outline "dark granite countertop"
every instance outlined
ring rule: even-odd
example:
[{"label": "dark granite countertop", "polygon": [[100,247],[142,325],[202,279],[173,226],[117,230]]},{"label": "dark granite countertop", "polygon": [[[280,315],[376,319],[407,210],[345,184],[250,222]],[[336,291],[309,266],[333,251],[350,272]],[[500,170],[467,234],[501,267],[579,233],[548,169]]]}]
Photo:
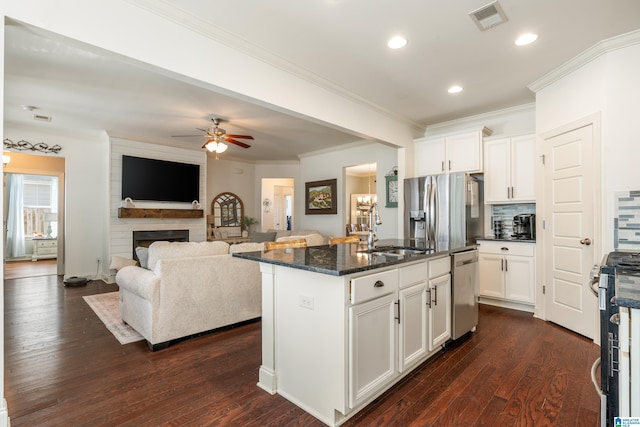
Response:
[{"label": "dark granite countertop", "polygon": [[617,268],[616,271],[616,302],[618,306],[640,309],[640,272],[631,270]]},{"label": "dark granite countertop", "polygon": [[[366,244],[346,244],[314,246],[303,248],[274,250],[270,251],[234,253],[233,256],[240,258],[299,269],[336,276],[340,276],[404,263],[448,254],[467,249],[474,249],[475,245],[453,250],[448,249],[430,250],[423,254],[413,254],[401,256],[393,256],[366,252],[368,248]],[[388,239],[377,241],[376,248],[391,247],[410,249],[422,249],[405,240]]]},{"label": "dark granite countertop", "polygon": [[515,242],[530,243],[534,243],[537,241],[534,239],[521,239],[510,237],[496,238],[498,237],[487,237],[483,238],[479,238],[476,240],[495,241],[502,241]]}]

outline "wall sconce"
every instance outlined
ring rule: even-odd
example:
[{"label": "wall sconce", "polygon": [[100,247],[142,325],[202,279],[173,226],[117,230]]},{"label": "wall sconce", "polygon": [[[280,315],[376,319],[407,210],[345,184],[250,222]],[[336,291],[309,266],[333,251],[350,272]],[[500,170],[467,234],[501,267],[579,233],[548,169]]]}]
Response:
[{"label": "wall sconce", "polygon": [[270,199],[266,198],[265,198],[263,202],[262,202],[264,210],[264,212],[269,212],[270,210],[271,203]]}]

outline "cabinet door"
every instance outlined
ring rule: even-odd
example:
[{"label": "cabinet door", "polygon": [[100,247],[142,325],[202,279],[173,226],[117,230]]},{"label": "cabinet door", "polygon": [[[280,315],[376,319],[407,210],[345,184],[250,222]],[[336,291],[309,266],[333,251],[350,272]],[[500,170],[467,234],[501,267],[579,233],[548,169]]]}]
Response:
[{"label": "cabinet door", "polygon": [[430,326],[430,342],[429,349],[433,350],[442,345],[451,337],[451,276],[448,274],[429,281],[429,287],[431,291],[431,304],[429,320]]},{"label": "cabinet door", "polygon": [[535,135],[527,135],[525,136],[515,137],[511,139],[511,186],[512,188],[511,201],[516,202],[535,201]]},{"label": "cabinet door", "polygon": [[407,368],[427,355],[429,349],[428,338],[428,328],[427,283],[421,283],[399,291],[400,316],[399,339],[399,371],[402,372]]},{"label": "cabinet door", "polygon": [[482,137],[479,131],[465,133],[446,137],[446,163],[445,167],[448,172],[482,172]]},{"label": "cabinet door", "polygon": [[440,174],[445,172],[445,137],[441,138],[438,138],[426,140],[419,140],[415,142],[415,164],[416,176],[423,176],[435,174]]},{"label": "cabinet door", "polygon": [[516,256],[505,256],[505,298],[514,301],[529,303],[533,304],[535,301],[534,284],[535,272],[534,257]]},{"label": "cabinet door", "polygon": [[509,187],[511,186],[510,173],[510,138],[494,140],[485,142],[484,157],[485,182],[484,187],[484,195],[485,203],[500,203],[509,201]]},{"label": "cabinet door", "polygon": [[396,292],[349,308],[349,406],[353,408],[364,401],[397,376],[396,363],[397,346],[396,331]]},{"label": "cabinet door", "polygon": [[504,260],[504,256],[495,254],[479,253],[479,295],[494,298],[505,298]]}]

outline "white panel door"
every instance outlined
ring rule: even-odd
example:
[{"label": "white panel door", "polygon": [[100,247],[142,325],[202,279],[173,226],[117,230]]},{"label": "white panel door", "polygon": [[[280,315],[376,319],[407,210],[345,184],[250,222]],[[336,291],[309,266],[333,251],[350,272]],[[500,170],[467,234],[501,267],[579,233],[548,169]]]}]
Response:
[{"label": "white panel door", "polygon": [[419,140],[415,142],[415,166],[416,176],[424,176],[436,174],[440,174],[445,172],[445,137],[426,140]]},{"label": "white panel door", "polygon": [[446,162],[445,168],[447,172],[482,172],[482,133],[478,131],[474,131],[457,135],[447,136],[445,145],[446,149],[446,154],[445,158]]},{"label": "white panel door", "polygon": [[510,141],[509,137],[504,139],[493,140],[485,142],[485,150],[484,166],[485,174],[484,197],[485,203],[491,203],[508,202],[510,195],[511,178]]},{"label": "white panel door", "polygon": [[451,274],[447,274],[430,280],[429,285],[431,295],[430,314],[429,322],[430,330],[430,342],[429,349],[433,350],[442,345],[451,337]]},{"label": "white panel door", "polygon": [[511,186],[512,188],[511,201],[516,202],[535,201],[535,135],[525,135],[523,136],[515,137],[511,139]]},{"label": "white panel door", "polygon": [[349,404],[352,409],[377,392],[397,375],[396,362],[396,348],[397,344],[396,333],[396,294],[394,293],[349,308]]},{"label": "white panel door", "polygon": [[428,322],[427,287],[427,283],[421,283],[408,288],[400,290],[399,295],[400,310],[399,355],[399,371],[401,372],[427,355],[429,349],[428,338]]},{"label": "white panel door", "polygon": [[546,316],[548,320],[593,339],[595,333],[595,322],[596,300],[588,288],[589,275],[594,259],[592,241],[594,237],[594,225],[593,214],[594,204],[593,195],[595,183],[593,177],[593,126],[590,125],[546,139],[543,148],[545,158],[544,183],[544,215],[546,226],[544,237],[545,284],[546,288],[545,299]]}]

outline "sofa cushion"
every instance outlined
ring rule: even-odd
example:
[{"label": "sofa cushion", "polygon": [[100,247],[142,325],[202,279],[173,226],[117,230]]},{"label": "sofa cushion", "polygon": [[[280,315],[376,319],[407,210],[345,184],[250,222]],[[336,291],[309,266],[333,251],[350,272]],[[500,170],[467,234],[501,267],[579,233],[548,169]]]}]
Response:
[{"label": "sofa cushion", "polygon": [[275,231],[271,231],[269,232],[253,232],[252,237],[252,242],[260,243],[262,242],[271,241],[275,241],[276,237],[276,233]]},{"label": "sofa cushion", "polygon": [[263,251],[264,249],[264,242],[247,242],[245,243],[234,244],[230,246],[229,251],[231,254],[236,253],[248,252]]},{"label": "sofa cushion", "polygon": [[137,247],[135,251],[140,265],[143,268],[147,269],[148,267],[148,247]]},{"label": "sofa cushion", "polygon": [[134,266],[138,263],[135,260],[122,257],[121,256],[113,255],[111,258],[111,262],[109,268],[118,271],[127,266]]},{"label": "sofa cushion", "polygon": [[159,259],[167,259],[226,254],[229,254],[229,244],[223,241],[203,242],[176,242],[158,241],[151,244],[149,248],[148,269],[153,270],[156,264]]}]

